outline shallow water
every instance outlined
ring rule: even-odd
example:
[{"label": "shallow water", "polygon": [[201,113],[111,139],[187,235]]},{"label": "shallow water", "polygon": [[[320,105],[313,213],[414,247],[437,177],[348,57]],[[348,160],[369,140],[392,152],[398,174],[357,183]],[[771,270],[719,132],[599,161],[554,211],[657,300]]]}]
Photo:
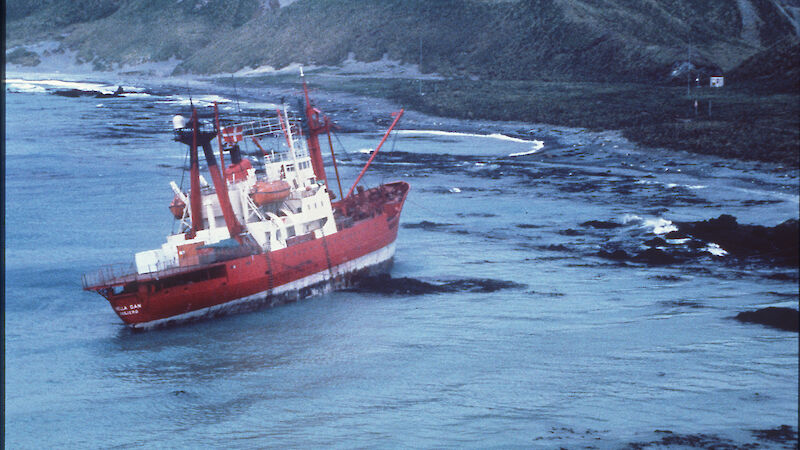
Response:
[{"label": "shallow water", "polygon": [[[282,307],[146,333],[132,333],[124,327],[103,298],[80,290],[80,275],[106,264],[131,260],[134,252],[156,247],[174,226],[168,207],[172,194],[167,182],[180,180],[186,150],[170,140],[170,117],[185,110],[186,97],[167,85],[139,86],[151,94],[109,99],[59,97],[37,89],[13,89],[6,85],[5,438],[8,448],[74,447],[451,446],[615,446],[661,438],[655,430],[714,434],[740,444],[759,441],[749,430],[797,424],[798,334],[730,320],[737,312],[768,306],[797,306],[797,268],[738,262],[708,253],[677,264],[620,263],[595,256],[603,248],[643,249],[643,242],[680,221],[699,221],[730,213],[741,222],[771,226],[798,216],[797,174],[762,165],[635,148],[611,134],[559,133],[538,126],[527,139],[407,131],[387,141],[365,183],[406,179],[412,187],[403,215],[393,275],[437,284],[468,279],[516,282],[488,293],[479,289],[411,294],[351,291],[334,293]],[[342,179],[353,180],[383,132],[339,134]],[[215,100],[216,91],[193,92],[195,104]],[[605,229],[582,224],[593,220],[615,224]],[[232,113],[237,106],[226,102],[222,113]]]}]

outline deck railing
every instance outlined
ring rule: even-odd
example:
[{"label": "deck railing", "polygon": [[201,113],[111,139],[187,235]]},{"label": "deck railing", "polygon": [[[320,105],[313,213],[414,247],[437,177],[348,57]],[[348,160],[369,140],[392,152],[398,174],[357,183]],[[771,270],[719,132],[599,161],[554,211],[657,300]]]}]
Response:
[{"label": "deck railing", "polygon": [[82,285],[83,289],[98,286],[106,286],[114,284],[120,284],[127,281],[132,281],[136,279],[137,273],[136,268],[134,263],[119,263],[105,266],[94,272],[86,273],[82,275]]}]

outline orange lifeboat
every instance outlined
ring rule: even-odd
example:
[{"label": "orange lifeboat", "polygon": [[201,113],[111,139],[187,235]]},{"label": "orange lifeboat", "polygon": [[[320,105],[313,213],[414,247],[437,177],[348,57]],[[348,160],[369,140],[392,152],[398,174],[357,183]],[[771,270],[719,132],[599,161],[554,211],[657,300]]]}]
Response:
[{"label": "orange lifeboat", "polygon": [[290,195],[290,184],[283,180],[277,180],[269,182],[263,181],[256,182],[252,189],[250,194],[255,204],[259,206],[284,200]]},{"label": "orange lifeboat", "polygon": [[186,205],[182,199],[176,194],[171,203],[169,208],[173,215],[177,219],[182,219]]},{"label": "orange lifeboat", "polygon": [[245,158],[237,163],[232,164],[225,168],[224,173],[227,180],[232,183],[240,181],[247,179],[248,170],[252,168],[250,161]]}]

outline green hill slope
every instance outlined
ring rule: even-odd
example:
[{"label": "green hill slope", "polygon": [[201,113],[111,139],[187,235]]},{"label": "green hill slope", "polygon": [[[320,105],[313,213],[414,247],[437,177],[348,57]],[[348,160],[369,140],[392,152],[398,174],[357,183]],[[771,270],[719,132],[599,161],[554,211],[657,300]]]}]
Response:
[{"label": "green hill slope", "polygon": [[730,0],[552,0],[488,1],[466,0],[300,0],[278,9],[273,2],[254,0],[42,0],[31,2],[11,0],[7,2],[7,49],[46,39],[60,39],[62,47],[77,51],[80,60],[93,62],[97,68],[174,58],[182,60],[176,71],[206,74],[228,72],[264,65],[279,67],[292,63],[331,65],[342,63],[351,53],[359,61],[374,61],[385,55],[394,60],[421,65],[422,72],[436,72],[447,76],[515,80],[665,80],[676,65],[686,60],[690,46],[693,64],[726,71],[797,30],[772,0],[745,1],[747,9]]}]

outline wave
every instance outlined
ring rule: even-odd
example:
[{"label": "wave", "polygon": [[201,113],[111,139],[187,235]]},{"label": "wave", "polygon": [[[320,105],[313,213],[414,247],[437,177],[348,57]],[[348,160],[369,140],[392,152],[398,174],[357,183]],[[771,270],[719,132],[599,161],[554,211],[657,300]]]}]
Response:
[{"label": "wave", "polygon": [[535,140],[534,139],[533,144],[534,144],[532,149],[528,151],[524,152],[522,152],[512,153],[507,156],[511,157],[517,157],[524,156],[536,153],[544,147],[544,145],[543,141]]},{"label": "wave", "polygon": [[438,130],[395,130],[395,133],[405,135],[425,135],[448,136],[483,138],[502,140],[520,143],[534,143],[534,145],[543,145],[543,141],[533,140],[529,140],[510,136],[498,133],[484,134],[475,133],[453,132]]},{"label": "wave", "polygon": [[167,96],[163,99],[158,101],[160,103],[177,103],[180,105],[189,105],[192,103],[196,104],[211,105],[215,102],[220,103],[231,103],[233,100],[217,95],[204,95],[194,96],[174,95]]},{"label": "wave", "polygon": [[4,79],[8,88],[15,88],[20,90],[17,92],[31,92],[40,93],[52,90],[72,90],[86,92],[99,92],[103,94],[114,94],[120,86],[124,91],[123,95],[146,95],[143,88],[132,86],[123,86],[112,84],[92,82],[71,81],[54,79],[32,80],[17,78]]},{"label": "wave", "polygon": [[637,215],[631,214],[627,214],[622,218],[622,223],[627,225],[629,223],[638,223],[641,227],[650,229],[652,233],[658,235],[665,234],[679,230],[670,220],[658,217],[643,218]]},{"label": "wave", "polygon": [[6,80],[6,91],[14,93],[43,93],[47,91],[44,87],[35,84],[18,82],[16,83],[12,83]]},{"label": "wave", "polygon": [[646,180],[639,179],[633,184],[646,185],[659,185],[664,186],[669,189],[671,189],[679,187],[688,189],[693,190],[705,189],[709,186],[703,185],[691,185],[685,184],[667,183],[658,181]]}]

